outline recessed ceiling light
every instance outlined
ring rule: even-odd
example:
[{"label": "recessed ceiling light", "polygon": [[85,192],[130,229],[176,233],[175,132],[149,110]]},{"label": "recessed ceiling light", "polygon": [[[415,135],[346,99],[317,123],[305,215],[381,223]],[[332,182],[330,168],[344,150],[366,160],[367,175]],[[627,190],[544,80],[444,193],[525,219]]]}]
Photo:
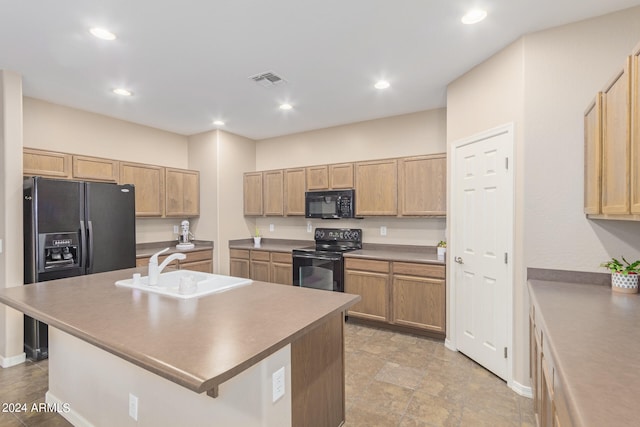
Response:
[{"label": "recessed ceiling light", "polygon": [[224,126],[225,124],[225,122],[220,120],[215,120],[213,123],[214,125],[219,126]]},{"label": "recessed ceiling light", "polygon": [[477,23],[485,19],[488,13],[484,10],[479,9],[475,9],[470,11],[461,18],[461,22],[468,25]]},{"label": "recessed ceiling light", "polygon": [[115,88],[117,89],[113,89],[113,93],[123,96],[131,96],[132,94],[132,92],[126,89],[122,88]]},{"label": "recessed ceiling light", "polygon": [[285,110],[291,110],[293,108],[292,105],[288,104],[289,103],[284,103],[279,106],[280,109]]},{"label": "recessed ceiling light", "polygon": [[390,87],[390,83],[384,80],[380,80],[373,86],[378,89],[385,89]]},{"label": "recessed ceiling light", "polygon": [[107,30],[102,28],[94,27],[89,30],[91,34],[98,38],[111,41],[116,39],[116,35],[111,32]]}]

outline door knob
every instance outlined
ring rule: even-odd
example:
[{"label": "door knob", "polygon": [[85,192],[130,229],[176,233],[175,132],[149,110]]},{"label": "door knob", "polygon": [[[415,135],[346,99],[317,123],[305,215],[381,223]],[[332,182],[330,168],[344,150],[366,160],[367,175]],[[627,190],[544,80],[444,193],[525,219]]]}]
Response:
[{"label": "door knob", "polygon": [[454,258],[454,260],[456,263],[463,264],[463,259],[460,257],[458,256]]}]

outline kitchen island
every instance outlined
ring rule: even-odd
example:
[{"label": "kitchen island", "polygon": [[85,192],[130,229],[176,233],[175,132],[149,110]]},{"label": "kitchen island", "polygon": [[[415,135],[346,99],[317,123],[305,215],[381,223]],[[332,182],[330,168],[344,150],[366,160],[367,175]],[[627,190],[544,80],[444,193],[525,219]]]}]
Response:
[{"label": "kitchen island", "polygon": [[[115,281],[130,278],[133,273],[147,274],[143,267],[65,279],[0,290],[0,301],[50,325],[49,391],[47,397],[48,403],[68,404],[69,411],[61,414],[77,425],[211,425],[276,426],[299,425],[338,426],[344,419],[344,380],[343,335],[344,311],[360,299],[354,295],[283,286],[260,282],[204,297],[184,300],[115,286]],[[281,367],[285,370],[282,390],[273,390],[272,377]]]}]

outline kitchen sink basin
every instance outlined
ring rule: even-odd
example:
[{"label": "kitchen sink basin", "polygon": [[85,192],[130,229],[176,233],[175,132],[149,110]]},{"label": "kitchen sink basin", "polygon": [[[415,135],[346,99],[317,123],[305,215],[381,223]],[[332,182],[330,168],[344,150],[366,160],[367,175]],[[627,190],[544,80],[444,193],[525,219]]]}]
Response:
[{"label": "kitchen sink basin", "polygon": [[161,273],[158,278],[158,284],[153,286],[149,286],[149,280],[148,276],[135,277],[130,279],[116,281],[116,286],[126,287],[183,299],[195,298],[251,284],[252,280],[243,278],[206,273],[187,270],[177,270],[172,272]]}]

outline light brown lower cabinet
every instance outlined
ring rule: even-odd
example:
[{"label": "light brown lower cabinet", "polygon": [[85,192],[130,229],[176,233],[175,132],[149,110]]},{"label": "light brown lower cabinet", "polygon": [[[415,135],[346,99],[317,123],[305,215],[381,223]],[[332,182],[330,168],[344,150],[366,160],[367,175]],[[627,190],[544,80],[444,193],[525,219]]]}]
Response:
[{"label": "light brown lower cabinet", "polygon": [[250,257],[250,279],[258,281],[270,282],[270,256],[269,252],[265,251],[261,251],[251,250]]},{"label": "light brown lower cabinet", "polygon": [[231,276],[242,277],[249,278],[253,280],[290,285],[292,284],[292,254],[289,252],[273,252],[262,250],[236,249],[230,249],[230,272]]},{"label": "light brown lower cabinet", "polygon": [[540,427],[571,427],[573,423],[568,408],[565,393],[565,386],[559,375],[550,350],[549,342],[546,337],[543,325],[536,321],[535,306],[530,306],[530,372],[533,395],[534,412],[536,419],[536,425]]},{"label": "light brown lower cabinet", "polygon": [[360,295],[362,300],[350,308],[348,315],[353,317],[442,334],[445,334],[445,266],[355,258],[345,258],[345,292]]},{"label": "light brown lower cabinet", "polygon": [[[176,270],[180,269],[196,271],[208,273],[213,273],[213,254],[211,249],[202,249],[183,253],[187,256],[184,260],[175,260],[165,267],[164,272]],[[148,266],[150,257],[142,257],[136,259],[136,267],[144,267]],[[170,255],[163,255],[158,257],[159,264],[163,262]]]},{"label": "light brown lower cabinet", "polygon": [[292,285],[293,281],[292,266],[292,253],[275,252],[271,252],[270,258],[271,274],[271,282],[286,285]]},{"label": "light brown lower cabinet", "polygon": [[230,275],[235,277],[250,278],[250,251],[248,250],[230,249]]}]

